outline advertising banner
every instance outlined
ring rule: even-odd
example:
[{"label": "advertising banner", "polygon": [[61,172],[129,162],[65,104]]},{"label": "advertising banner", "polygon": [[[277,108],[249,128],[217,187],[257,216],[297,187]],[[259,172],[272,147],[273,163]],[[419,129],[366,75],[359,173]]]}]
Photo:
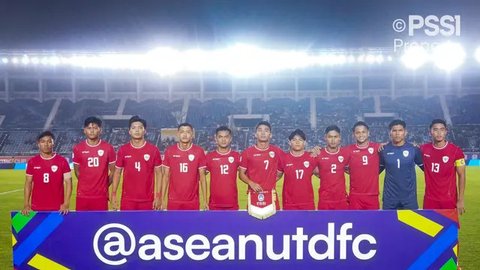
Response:
[{"label": "advertising banner", "polygon": [[74,212],[64,215],[54,212],[33,212],[28,217],[12,211],[12,222],[13,260],[15,269],[225,269],[441,269],[456,269],[458,237],[457,215],[454,210],[438,211],[422,210],[418,211],[400,210],[396,211],[281,211],[268,219],[260,220],[250,216],[244,211],[177,211],[159,212],[155,211],[135,212]]}]

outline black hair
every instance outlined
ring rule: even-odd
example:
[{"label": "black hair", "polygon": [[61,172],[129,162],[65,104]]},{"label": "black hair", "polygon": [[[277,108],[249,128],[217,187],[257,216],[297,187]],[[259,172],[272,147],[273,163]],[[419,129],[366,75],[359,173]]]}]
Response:
[{"label": "black hair", "polygon": [[129,128],[131,127],[132,123],[136,122],[140,122],[142,123],[144,128],[146,129],[147,128],[147,124],[146,120],[141,118],[137,115],[132,116],[129,120]]},{"label": "black hair", "polygon": [[329,133],[331,131],[335,131],[339,133],[340,135],[340,128],[336,125],[332,125],[328,126],[325,130],[325,134]]},{"label": "black hair", "polygon": [[37,136],[37,141],[40,141],[43,137],[47,137],[48,136],[52,138],[52,140],[55,140],[55,136],[54,135],[52,132],[47,130],[48,131],[44,131]]},{"label": "black hair", "polygon": [[89,116],[91,117],[87,117],[84,122],[84,127],[88,127],[91,124],[95,124],[99,127],[103,126],[102,125],[102,120],[100,118],[93,116]]},{"label": "black hair", "polygon": [[389,125],[389,127],[390,131],[393,127],[393,126],[400,125],[405,129],[406,128],[406,124],[405,121],[398,119],[394,119],[396,120],[391,121]]},{"label": "black hair", "polygon": [[357,122],[353,125],[352,132],[355,132],[356,127],[360,126],[364,126],[367,130],[369,130],[369,126],[363,121],[359,121]]},{"label": "black hair", "polygon": [[306,141],[306,136],[304,132],[300,129],[297,129],[291,133],[288,138],[291,141],[295,136],[299,136],[300,137],[305,141]]},{"label": "black hair", "polygon": [[257,130],[259,126],[263,125],[267,126],[270,130],[271,132],[271,124],[267,121],[261,121],[258,123],[257,124],[255,128],[255,130]]},{"label": "black hair", "polygon": [[177,126],[177,130],[180,130],[181,127],[190,127],[192,130],[193,132],[194,129],[192,125],[189,123],[186,122],[182,123]]},{"label": "black hair", "polygon": [[215,134],[217,134],[222,131],[226,131],[230,133],[228,134],[232,134],[232,133],[231,129],[226,126],[221,126],[217,128],[215,132]]},{"label": "black hair", "polygon": [[446,129],[447,127],[447,125],[445,120],[441,119],[436,119],[432,120],[432,121],[429,127],[430,129],[434,126],[432,125],[439,124],[443,124]]}]

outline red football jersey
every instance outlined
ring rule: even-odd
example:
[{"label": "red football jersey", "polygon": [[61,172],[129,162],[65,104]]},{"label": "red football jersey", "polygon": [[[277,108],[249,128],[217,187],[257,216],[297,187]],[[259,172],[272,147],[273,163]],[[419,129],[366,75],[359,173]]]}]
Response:
[{"label": "red football jersey", "polygon": [[141,147],[133,147],[130,142],[119,148],[117,155],[116,166],[118,168],[123,168],[122,200],[136,201],[140,202],[145,201],[153,201],[154,197],[155,173],[155,168],[161,166],[162,162],[160,152],[156,146],[147,142]]},{"label": "red football jersey", "polygon": [[284,172],[283,194],[282,198],[283,208],[289,208],[289,206],[314,205],[314,197],[312,183],[312,176],[317,164],[315,158],[311,157],[309,153],[305,152],[303,155],[295,156],[291,153],[286,153],[282,159],[279,170]]},{"label": "red football jersey", "polygon": [[372,142],[369,142],[368,146],[361,147],[356,144],[349,145],[346,149],[348,151],[350,158],[348,164],[350,175],[350,194],[365,195],[379,195],[379,174],[380,158],[378,151],[380,144]]},{"label": "red football jersey", "polygon": [[58,154],[54,154],[54,156],[48,159],[46,159],[38,155],[30,159],[27,164],[26,174],[33,177],[33,183],[31,205],[32,210],[39,211],[55,211],[59,210],[64,201],[64,176],[71,177],[71,171],[68,163],[66,159]]},{"label": "red football jersey", "polygon": [[116,159],[114,148],[107,142],[100,140],[97,145],[89,145],[86,140],[74,145],[73,152],[73,163],[79,166],[79,176],[77,190],[77,197],[86,198],[108,198],[108,168],[109,164],[115,163]]},{"label": "red football jersey", "polygon": [[327,202],[334,201],[342,201],[346,199],[345,168],[349,162],[349,154],[345,148],[341,148],[335,153],[328,153],[324,147],[317,158],[319,170],[320,181],[319,196],[319,200]]},{"label": "red football jersey", "polygon": [[457,198],[457,191],[456,166],[465,166],[465,156],[462,150],[457,146],[449,142],[442,148],[437,148],[431,143],[422,145],[420,148],[423,157],[425,180],[426,184],[425,191],[425,197],[433,200],[442,201],[448,201],[452,200],[456,202]]},{"label": "red football jersey", "polygon": [[170,172],[168,192],[168,200],[175,202],[184,202],[199,201],[199,169],[205,169],[206,165],[206,160],[204,151],[201,147],[192,144],[190,148],[183,150],[177,144],[167,147],[165,152],[163,166],[168,167]]},{"label": "red football jersey", "polygon": [[279,163],[284,152],[279,148],[277,146],[271,145],[266,149],[259,149],[255,145],[248,148],[242,152],[241,156],[240,167],[246,170],[246,175],[253,181],[261,186],[265,190],[271,190],[275,188],[276,184]]},{"label": "red football jersey", "polygon": [[238,208],[237,171],[240,160],[240,154],[237,152],[231,150],[226,153],[220,153],[216,151],[211,152],[206,155],[206,165],[210,175],[210,193],[209,204],[210,208],[214,208],[211,206],[222,207],[231,207]]}]

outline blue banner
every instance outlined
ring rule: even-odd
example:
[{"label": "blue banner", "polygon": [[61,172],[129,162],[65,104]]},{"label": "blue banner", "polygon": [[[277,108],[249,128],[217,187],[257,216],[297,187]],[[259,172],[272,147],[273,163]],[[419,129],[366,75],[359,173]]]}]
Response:
[{"label": "blue banner", "polygon": [[12,211],[13,260],[15,269],[114,269],[118,268],[129,269],[297,269],[433,269],[456,267],[457,258],[458,230],[455,211],[416,211],[403,210],[399,211],[281,211],[266,220],[259,220],[250,216],[244,211],[112,212],[73,212],[63,216],[56,212],[34,212],[28,217]]}]

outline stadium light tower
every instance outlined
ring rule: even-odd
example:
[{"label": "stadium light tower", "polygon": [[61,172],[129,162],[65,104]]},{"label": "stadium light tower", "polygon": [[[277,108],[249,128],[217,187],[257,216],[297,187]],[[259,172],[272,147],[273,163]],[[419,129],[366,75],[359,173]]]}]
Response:
[{"label": "stadium light tower", "polygon": [[459,43],[447,42],[442,44],[441,44],[434,48],[433,53],[433,61],[437,67],[448,72],[452,71],[460,66],[464,63],[466,55],[465,51]]},{"label": "stadium light tower", "polygon": [[401,58],[402,63],[408,68],[414,70],[418,69],[419,68],[425,64],[428,60],[429,56],[427,52],[423,47],[419,46],[414,46],[407,49],[406,50],[404,54]]}]

